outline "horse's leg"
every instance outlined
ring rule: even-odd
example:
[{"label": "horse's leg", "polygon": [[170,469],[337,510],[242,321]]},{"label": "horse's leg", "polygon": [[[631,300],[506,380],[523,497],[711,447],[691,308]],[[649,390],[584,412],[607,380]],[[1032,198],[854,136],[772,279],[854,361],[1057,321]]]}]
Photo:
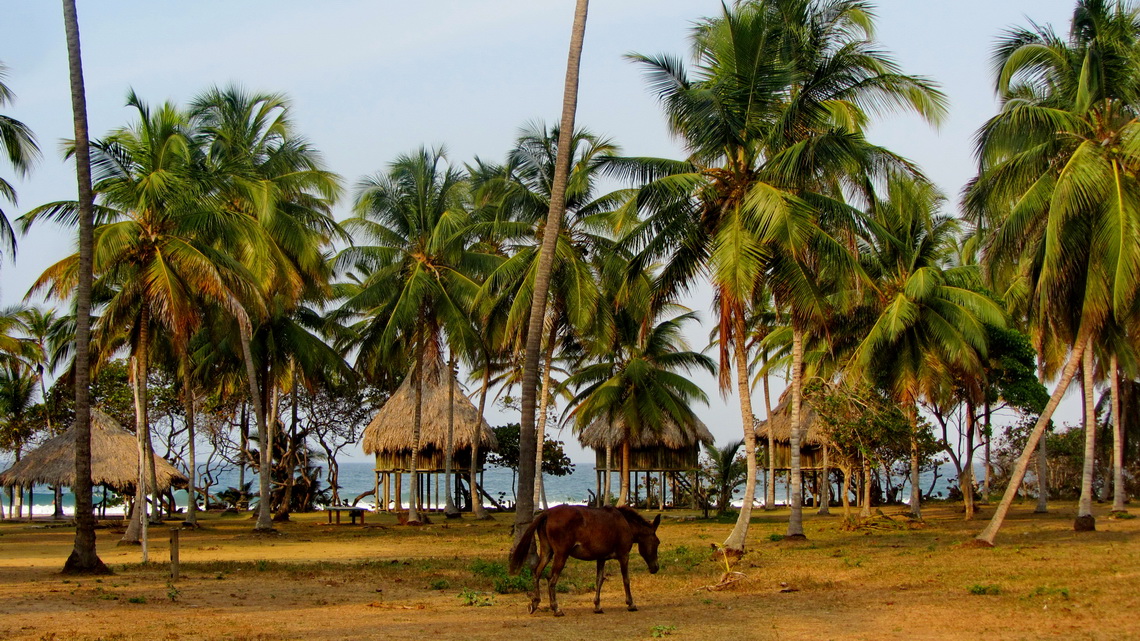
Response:
[{"label": "horse's leg", "polygon": [[600,597],[602,586],[604,579],[604,573],[605,559],[599,559],[597,562],[596,593],[594,603],[594,613],[601,614],[603,611],[600,606]]},{"label": "horse's leg", "polygon": [[558,551],[555,552],[552,564],[551,575],[548,583],[548,587],[550,606],[554,616],[562,616],[565,614],[559,609],[556,596],[556,586],[561,572],[568,558],[567,552]]},{"label": "horse's leg", "polygon": [[628,611],[638,611],[634,603],[631,593],[628,566],[629,558],[628,554],[618,556],[624,587],[626,598],[627,607]]},{"label": "horse's leg", "polygon": [[532,599],[529,611],[532,614],[539,609],[541,599],[540,594],[541,576],[553,553],[552,548],[547,541],[540,540],[540,544],[538,547],[538,561],[534,571],[534,590],[532,594]]}]

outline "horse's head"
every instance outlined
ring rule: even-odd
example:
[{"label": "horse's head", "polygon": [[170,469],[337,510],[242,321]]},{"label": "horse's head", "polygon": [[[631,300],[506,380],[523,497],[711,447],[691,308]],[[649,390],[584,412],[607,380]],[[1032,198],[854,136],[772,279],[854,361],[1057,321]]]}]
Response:
[{"label": "horse's head", "polygon": [[650,573],[655,574],[659,570],[658,559],[658,553],[659,539],[655,533],[662,519],[659,513],[649,526],[638,533],[637,542],[639,552],[646,562]]}]

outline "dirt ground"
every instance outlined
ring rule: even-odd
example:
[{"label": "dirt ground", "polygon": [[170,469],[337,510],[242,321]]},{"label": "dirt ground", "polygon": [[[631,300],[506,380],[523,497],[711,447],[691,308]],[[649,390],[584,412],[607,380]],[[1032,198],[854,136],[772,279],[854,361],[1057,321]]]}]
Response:
[{"label": "dirt ground", "polygon": [[730,531],[731,523],[699,520],[690,512],[668,512],[661,527],[661,572],[651,576],[640,557],[630,561],[637,612],[625,611],[617,563],[610,562],[602,597],[605,615],[592,614],[593,563],[570,561],[559,600],[567,616],[555,619],[548,611],[527,614],[528,598],[503,577],[512,515],[499,514],[494,522],[437,520],[423,527],[398,526],[390,515],[370,515],[366,526],[328,525],[323,514],[297,515],[274,536],[255,535],[246,516],[206,514],[201,530],[181,532],[181,578],[169,581],[169,527],[152,527],[151,564],[142,565],[139,547],[115,547],[119,534],[114,527],[99,530],[99,553],[115,575],[76,579],[58,574],[75,536],[71,528],[43,523],[0,523],[0,639],[59,640],[154,640],[401,639],[620,640],[624,639],[889,640],[964,639],[1140,639],[1140,520],[1111,520],[1098,511],[1097,533],[1073,533],[1074,504],[1059,504],[1048,515],[1032,515],[1030,506],[1016,506],[992,550],[964,546],[985,522],[965,523],[955,506],[930,506],[923,526],[910,530],[900,515],[871,531],[848,531],[839,516],[807,516],[807,542],[781,541],[788,512],[757,513],[749,532],[749,553],[736,568],[744,578],[721,590],[710,590],[726,570],[713,549]]}]

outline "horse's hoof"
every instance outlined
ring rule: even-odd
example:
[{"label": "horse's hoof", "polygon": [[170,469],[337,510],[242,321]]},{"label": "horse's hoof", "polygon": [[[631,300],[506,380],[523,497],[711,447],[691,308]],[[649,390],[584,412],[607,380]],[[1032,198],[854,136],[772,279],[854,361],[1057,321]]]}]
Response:
[{"label": "horse's hoof", "polygon": [[631,605],[627,608],[629,612],[634,612],[638,611],[638,608],[636,606],[632,605]]},{"label": "horse's hoof", "polygon": [[531,614],[535,613],[538,609],[538,604],[532,603],[529,606],[529,613]]},{"label": "horse's hoof", "polygon": [[557,610],[553,611],[553,616],[558,617],[566,616],[565,615],[564,611],[560,610]]},{"label": "horse's hoof", "polygon": [[604,610],[599,608],[596,608],[593,612],[596,614],[604,614]]}]

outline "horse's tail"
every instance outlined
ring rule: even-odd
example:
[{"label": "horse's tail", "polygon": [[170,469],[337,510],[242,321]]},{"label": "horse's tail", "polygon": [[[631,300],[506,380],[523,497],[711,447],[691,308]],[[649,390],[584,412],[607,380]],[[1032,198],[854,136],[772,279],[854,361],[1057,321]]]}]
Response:
[{"label": "horse's tail", "polygon": [[537,515],[532,522],[524,532],[511,552],[509,563],[509,573],[513,575],[517,574],[522,567],[530,552],[534,534],[540,526],[544,525],[547,517],[546,511]]}]

